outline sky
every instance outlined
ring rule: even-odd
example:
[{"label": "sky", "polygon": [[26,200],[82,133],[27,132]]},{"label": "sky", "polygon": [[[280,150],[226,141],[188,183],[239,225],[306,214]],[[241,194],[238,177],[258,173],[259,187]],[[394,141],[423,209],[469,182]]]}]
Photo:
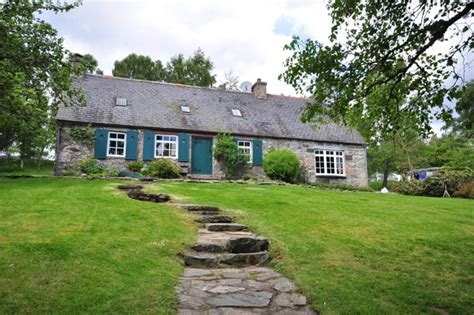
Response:
[{"label": "sky", "polygon": [[97,59],[104,74],[111,74],[114,61],[122,59],[131,53],[149,55],[153,60],[160,59],[164,64],[173,56],[179,53],[189,56],[200,47],[214,63],[218,83],[224,80],[223,74],[231,70],[242,81],[256,82],[257,77],[268,83],[267,88],[269,93],[276,94],[295,95],[293,88],[278,80],[278,74],[283,71],[283,65],[287,52],[283,51],[283,46],[291,41],[292,35],[299,35],[327,42],[330,28],[330,21],[323,1],[292,0],[260,1],[215,1],[211,0],[189,1],[112,1],[84,0],[83,5],[67,13],[46,13],[42,17],[54,26],[65,40],[65,46],[68,50],[83,54],[90,53]]},{"label": "sky", "polygon": [[[66,49],[81,54],[91,53],[99,62],[99,66],[106,74],[111,75],[114,61],[123,59],[130,53],[148,55],[154,60],[158,59],[165,63],[173,56],[180,53],[187,57],[200,47],[213,62],[218,85],[223,81],[225,72],[232,71],[242,81],[255,82],[258,77],[267,83],[267,92],[274,94],[297,95],[292,87],[278,80],[278,75],[284,71],[283,63],[288,54],[282,47],[291,41],[293,35],[298,35],[303,38],[311,38],[327,44],[330,31],[331,22],[324,0],[242,0],[238,1],[208,0],[176,0],[170,1],[154,0],[83,0],[83,5],[69,12],[56,14],[48,12],[41,17],[52,24],[63,38]],[[466,79],[474,79],[474,68],[467,68]],[[442,124],[434,121],[432,125],[438,134]],[[445,43],[436,48],[443,50],[447,47]]]}]

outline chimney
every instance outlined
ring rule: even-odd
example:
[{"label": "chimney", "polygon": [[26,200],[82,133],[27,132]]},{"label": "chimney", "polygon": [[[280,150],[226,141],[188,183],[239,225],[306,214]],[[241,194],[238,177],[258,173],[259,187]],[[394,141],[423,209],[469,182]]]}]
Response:
[{"label": "chimney", "polygon": [[252,86],[251,90],[257,99],[261,99],[263,100],[267,99],[266,87],[267,83],[266,82],[262,82],[260,78],[258,78],[257,81]]}]

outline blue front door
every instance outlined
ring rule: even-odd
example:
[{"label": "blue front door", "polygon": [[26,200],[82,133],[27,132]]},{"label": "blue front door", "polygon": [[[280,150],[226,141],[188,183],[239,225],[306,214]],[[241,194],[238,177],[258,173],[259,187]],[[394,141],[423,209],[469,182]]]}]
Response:
[{"label": "blue front door", "polygon": [[212,175],[212,139],[208,138],[197,138],[193,137],[192,141],[191,168],[191,174],[207,174]]}]

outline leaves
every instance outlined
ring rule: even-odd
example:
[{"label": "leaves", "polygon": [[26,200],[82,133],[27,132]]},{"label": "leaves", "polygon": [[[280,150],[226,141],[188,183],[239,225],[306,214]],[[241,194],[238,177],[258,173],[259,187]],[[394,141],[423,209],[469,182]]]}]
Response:
[{"label": "leaves", "polygon": [[[441,3],[421,1],[383,2],[374,0],[356,1],[331,0],[327,5],[333,22],[329,44],[325,45],[310,39],[303,41],[296,37],[283,48],[293,53],[285,61],[285,71],[279,78],[291,85],[298,91],[312,96],[302,116],[303,121],[318,121],[321,115],[356,128],[361,119],[366,120],[372,134],[378,133],[393,134],[403,127],[403,116],[409,115],[413,117],[418,132],[425,137],[431,133],[430,122],[433,116],[449,120],[449,109],[444,102],[444,97],[459,93],[458,81],[463,78],[455,72],[457,61],[461,54],[472,46],[473,36],[464,36],[460,44],[453,44],[447,53],[439,53],[431,48],[438,42],[445,41],[445,35],[458,32],[456,23],[460,23],[464,16],[474,11],[474,3],[469,1],[441,1]],[[377,103],[367,104],[368,100],[376,95],[379,87],[387,91],[387,98]],[[388,104],[393,99],[406,101],[395,106]],[[446,88],[444,82],[450,79],[455,83]]]}]

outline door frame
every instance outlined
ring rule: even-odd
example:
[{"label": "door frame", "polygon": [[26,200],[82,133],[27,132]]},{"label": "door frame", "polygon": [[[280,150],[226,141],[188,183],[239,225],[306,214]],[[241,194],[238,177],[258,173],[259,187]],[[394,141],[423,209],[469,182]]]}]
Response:
[{"label": "door frame", "polygon": [[[190,170],[190,174],[201,175],[211,175],[211,177],[214,173],[214,159],[213,155],[214,149],[214,137],[210,136],[202,136],[198,135],[194,136],[192,134],[191,139],[191,153]],[[193,170],[193,154],[194,150],[193,141],[194,139],[198,139],[209,140],[211,145],[211,173],[209,174],[204,174],[194,173]]]}]

